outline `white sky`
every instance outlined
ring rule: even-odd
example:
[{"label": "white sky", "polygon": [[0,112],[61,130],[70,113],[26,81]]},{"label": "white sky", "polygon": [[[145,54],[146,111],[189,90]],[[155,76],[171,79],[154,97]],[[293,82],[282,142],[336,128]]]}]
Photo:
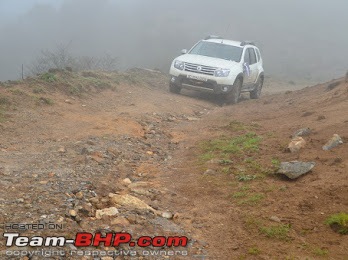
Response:
[{"label": "white sky", "polygon": [[64,1],[62,0],[0,0],[0,16],[1,22],[6,22],[6,21],[15,19],[20,15],[26,12],[36,5],[37,4],[48,4],[59,7],[59,5]]}]

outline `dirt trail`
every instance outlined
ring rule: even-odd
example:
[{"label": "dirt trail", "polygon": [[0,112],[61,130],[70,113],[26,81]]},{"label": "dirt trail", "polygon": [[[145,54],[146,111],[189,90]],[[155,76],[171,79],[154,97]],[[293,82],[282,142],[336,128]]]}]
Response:
[{"label": "dirt trail", "polygon": [[[188,250],[189,256],[175,256],[168,259],[293,259],[347,259],[348,237],[333,232],[324,222],[331,214],[348,211],[348,173],[347,132],[348,86],[343,81],[331,90],[324,84],[296,91],[264,96],[259,100],[250,100],[245,96],[238,105],[221,107],[219,102],[209,96],[186,91],[179,95],[169,94],[166,88],[167,76],[154,71],[134,70],[125,74],[57,74],[54,83],[36,79],[0,87],[1,122],[0,151],[1,197],[0,201],[1,223],[63,223],[64,230],[20,230],[22,235],[64,235],[72,238],[77,231],[93,232],[131,232],[134,238],[143,235],[184,235],[190,238],[189,246],[180,250]],[[257,149],[222,157],[206,153],[207,141],[244,136],[250,134],[259,141]],[[292,160],[316,161],[314,170],[293,182],[273,174],[277,162]],[[307,126],[313,131],[306,139],[307,145],[299,153],[291,154],[285,149],[293,132]],[[113,205],[108,193],[135,196],[156,210],[158,214],[130,205]],[[335,133],[342,137],[344,144],[330,151],[324,151],[320,148]],[[115,216],[96,219],[96,211],[115,206],[120,212]],[[76,85],[91,86],[79,95],[64,94],[65,89]],[[272,93],[276,84],[272,82],[265,90]],[[164,212],[174,214],[173,218],[160,216]],[[1,240],[1,248],[5,254],[5,241]],[[119,256],[115,259],[142,259]],[[166,259],[162,256],[144,259]],[[70,255],[67,259],[82,259]],[[43,259],[40,255],[29,259]],[[111,250],[109,246],[98,250]],[[126,245],[123,250],[133,250]],[[94,259],[88,255],[83,259]]]}]

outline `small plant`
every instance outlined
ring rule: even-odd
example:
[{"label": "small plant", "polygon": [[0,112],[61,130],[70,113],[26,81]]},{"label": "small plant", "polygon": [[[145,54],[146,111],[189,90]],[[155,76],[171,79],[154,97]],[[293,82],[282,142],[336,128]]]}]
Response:
[{"label": "small plant", "polygon": [[42,104],[49,105],[53,105],[54,103],[52,99],[43,97],[41,97],[37,99],[37,103],[38,105]]},{"label": "small plant", "polygon": [[237,192],[233,194],[232,197],[235,198],[242,198],[247,196],[248,195],[244,192]]},{"label": "small plant", "polygon": [[266,237],[270,238],[274,238],[282,240],[288,240],[289,238],[288,234],[290,230],[290,224],[283,224],[274,226],[266,227],[260,227],[259,229],[260,233],[265,235]]},{"label": "small plant", "polygon": [[256,247],[251,247],[250,249],[249,247],[248,253],[252,255],[256,255],[260,254],[260,250]]},{"label": "small plant", "polygon": [[240,205],[255,205],[259,203],[264,197],[264,195],[262,194],[255,194],[243,200],[238,203]]},{"label": "small plant", "polygon": [[241,122],[234,120],[230,122],[228,126],[229,129],[233,131],[238,131],[245,130],[246,128],[246,126]]},{"label": "small plant", "polygon": [[244,182],[253,180],[257,178],[257,176],[255,175],[250,175],[240,174],[236,176],[236,179],[241,182]]},{"label": "small plant", "polygon": [[228,159],[223,159],[219,161],[219,164],[222,165],[229,165],[233,163],[234,162]]},{"label": "small plant", "polygon": [[5,117],[4,112],[1,108],[0,111],[0,123],[4,122],[5,121]]},{"label": "small plant", "polygon": [[41,94],[45,93],[45,90],[41,87],[36,87],[31,91],[35,94]]},{"label": "small plant", "polygon": [[23,91],[19,89],[11,89],[10,92],[14,95],[22,96],[27,94]]},{"label": "small plant", "polygon": [[9,105],[11,103],[7,97],[0,97],[0,105]]},{"label": "small plant", "polygon": [[289,188],[285,185],[282,186],[278,189],[283,192],[287,190]]},{"label": "small plant", "polygon": [[314,250],[313,253],[318,256],[324,256],[328,255],[329,251],[326,249],[318,248]]},{"label": "small plant", "polygon": [[271,162],[272,164],[275,169],[279,169],[281,163],[279,159],[275,158],[273,158]]},{"label": "small plant", "polygon": [[222,173],[227,174],[229,174],[231,172],[231,168],[229,167],[224,167],[221,169]]},{"label": "small plant", "polygon": [[57,80],[56,76],[52,73],[47,72],[47,73],[42,74],[40,77],[41,79],[47,82],[55,82]]},{"label": "small plant", "polygon": [[341,213],[335,214],[330,216],[326,221],[325,223],[331,227],[335,232],[346,235],[348,234],[348,214],[343,212]]}]

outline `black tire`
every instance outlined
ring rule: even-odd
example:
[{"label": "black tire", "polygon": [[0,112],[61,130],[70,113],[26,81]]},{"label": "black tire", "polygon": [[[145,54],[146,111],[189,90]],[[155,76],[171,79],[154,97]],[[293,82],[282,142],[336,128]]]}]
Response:
[{"label": "black tire", "polygon": [[261,95],[261,93],[263,85],[264,80],[263,76],[260,76],[256,84],[256,86],[254,90],[250,92],[250,98],[253,99],[258,99]]},{"label": "black tire", "polygon": [[242,85],[242,80],[241,78],[237,78],[234,83],[232,89],[228,94],[227,92],[226,98],[228,103],[233,104],[237,104],[240,97]]},{"label": "black tire", "polygon": [[179,94],[181,90],[181,88],[176,85],[172,83],[170,83],[169,86],[169,91],[172,93]]}]

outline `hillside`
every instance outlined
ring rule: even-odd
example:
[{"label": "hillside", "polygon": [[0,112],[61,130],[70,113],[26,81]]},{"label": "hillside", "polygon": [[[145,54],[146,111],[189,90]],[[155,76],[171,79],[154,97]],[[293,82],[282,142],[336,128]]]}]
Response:
[{"label": "hillside", "polygon": [[[188,247],[166,249],[180,251],[173,259],[242,259],[347,259],[348,237],[338,233],[325,223],[331,215],[342,212],[348,213],[348,84],[343,78],[298,90],[293,82],[284,84],[268,79],[265,84],[265,94],[260,100],[251,100],[245,95],[237,105],[225,106],[210,96],[188,91],[176,96],[167,91],[168,76],[157,71],[141,69],[135,69],[122,73],[53,71],[24,81],[0,83],[0,174],[1,192],[0,201],[1,223],[60,223],[64,225],[63,230],[19,230],[22,235],[60,236],[75,237],[76,232],[130,232],[135,239],[140,236],[171,235],[187,236],[190,240]],[[314,169],[294,181],[276,173],[280,162],[296,161],[315,162]],[[306,143],[300,151],[291,154],[287,148],[295,131],[309,127],[309,134],[303,137]],[[327,151],[321,148],[336,133],[342,138],[343,144]],[[138,251],[137,257],[119,256],[115,259],[139,259],[143,249],[123,245],[121,249]],[[6,254],[5,239],[0,244],[4,259],[14,259]],[[101,246],[98,251],[112,250],[114,248]],[[110,210],[113,216],[101,216]],[[68,256],[67,259],[82,259],[77,256]],[[17,259],[42,259],[38,256],[26,258]],[[67,246],[62,249],[69,251],[75,248]],[[26,247],[20,250],[28,252],[33,249]],[[91,255],[83,259],[94,259]]]}]

